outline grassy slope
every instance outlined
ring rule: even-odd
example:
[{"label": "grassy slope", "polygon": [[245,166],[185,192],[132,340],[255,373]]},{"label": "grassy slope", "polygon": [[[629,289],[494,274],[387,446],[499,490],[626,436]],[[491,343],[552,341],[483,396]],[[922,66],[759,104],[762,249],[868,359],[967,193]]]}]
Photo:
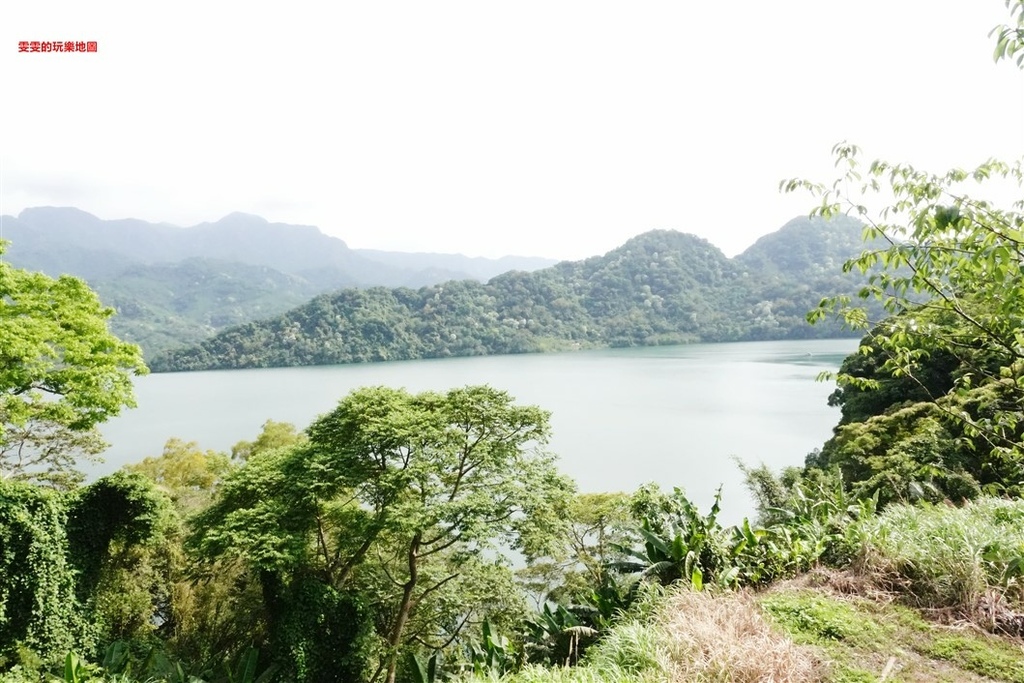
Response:
[{"label": "grassy slope", "polygon": [[694,593],[687,590],[675,590],[647,615],[622,623],[586,655],[583,665],[565,669],[530,668],[504,679],[510,683],[596,683],[630,681],[663,681],[755,683],[768,681],[854,683],[883,681],[909,683],[1002,681],[1024,683],[1024,641],[995,636],[965,623],[947,623],[926,619],[924,613],[896,604],[890,595],[881,593],[847,574],[816,573],[777,585],[762,593]]},{"label": "grassy slope", "polygon": [[814,648],[821,658],[829,663],[829,672],[823,680],[838,683],[874,682],[881,680],[907,683],[993,681],[1024,683],[1024,641],[984,633],[974,625],[963,622],[925,618],[948,616],[951,612],[922,612],[894,603],[893,596],[868,590],[845,574],[829,576],[820,573],[775,587],[758,597],[759,604],[775,625],[798,643]]}]

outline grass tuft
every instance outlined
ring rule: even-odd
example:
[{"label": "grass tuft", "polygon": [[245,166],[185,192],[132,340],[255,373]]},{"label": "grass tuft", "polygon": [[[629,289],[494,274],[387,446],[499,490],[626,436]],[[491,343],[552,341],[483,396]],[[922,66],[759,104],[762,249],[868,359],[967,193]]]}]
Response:
[{"label": "grass tuft", "polygon": [[661,628],[674,645],[673,662],[673,680],[745,683],[780,681],[820,681],[822,668],[817,658],[810,652],[772,629],[749,592],[714,593],[683,590],[670,596],[666,608],[662,613]]},{"label": "grass tuft", "polygon": [[865,536],[869,540],[863,565],[883,583],[898,587],[921,607],[955,608],[967,615],[977,616],[984,602],[992,600],[993,593],[1010,608],[1024,607],[1024,583],[1007,573],[1013,558],[1024,555],[1024,501],[984,498],[960,507],[892,505],[866,525]]}]

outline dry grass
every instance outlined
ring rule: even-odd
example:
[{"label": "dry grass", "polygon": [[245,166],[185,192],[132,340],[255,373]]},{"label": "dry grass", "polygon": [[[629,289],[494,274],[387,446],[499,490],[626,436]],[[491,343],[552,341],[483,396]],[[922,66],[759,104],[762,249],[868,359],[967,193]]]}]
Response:
[{"label": "dry grass", "polygon": [[715,593],[681,590],[669,596],[660,616],[660,626],[671,643],[672,680],[743,683],[810,682],[823,680],[824,667],[811,650],[797,645],[771,628],[764,618],[762,612],[748,592]]}]

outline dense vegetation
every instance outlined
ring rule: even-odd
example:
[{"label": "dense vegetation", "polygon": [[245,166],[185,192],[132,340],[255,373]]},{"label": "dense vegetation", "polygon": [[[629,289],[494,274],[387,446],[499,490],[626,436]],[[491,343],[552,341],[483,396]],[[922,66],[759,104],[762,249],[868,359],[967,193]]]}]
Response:
[{"label": "dense vegetation", "polygon": [[[938,176],[877,162],[866,171],[870,180],[888,179],[895,201],[870,228],[885,244],[847,263],[870,275],[861,297],[876,299],[889,315],[878,321],[847,297],[825,300],[810,318],[832,314],[865,331],[861,352],[845,360],[832,401],[843,409],[833,438],[802,467],[781,472],[743,465],[759,514],[731,528],[720,525],[718,498],[708,512],[697,509],[681,490],[648,485],[632,493],[579,494],[545,451],[549,414],[486,385],[417,394],[383,387],[357,389],[302,431],[271,420],[254,440],[238,443],[230,456],[171,439],[163,453],[82,487],[73,468],[79,437],[132,401],[130,375],[143,370],[137,349],[115,339],[104,328],[109,313],[81,281],[26,273],[0,262],[0,434],[7,445],[0,475],[0,680],[11,683],[42,681],[408,682],[503,680],[516,683],[634,681],[1024,681],[1024,503],[1021,499],[1024,409],[1024,201],[1009,210],[968,196],[958,188],[963,179],[1003,175],[1024,187],[1024,167],[994,163]],[[1014,2],[1017,27],[1001,32],[996,56],[1024,54],[1024,2]],[[851,184],[836,183],[822,195],[825,214],[846,205],[865,216],[859,198],[835,194]],[[723,277],[712,262],[694,276],[694,286]],[[837,159],[856,174],[856,149],[840,145]],[[517,572],[502,552],[511,548],[522,553]]]},{"label": "dense vegetation", "polygon": [[832,221],[796,219],[734,259],[727,259],[718,249],[701,238],[670,231],[651,231],[598,258],[563,263],[531,273],[510,272],[486,282],[456,281],[419,289],[350,289],[322,296],[282,316],[232,328],[197,346],[155,357],[150,364],[155,371],[307,365],[563,350],[600,346],[637,346],[709,341],[728,341],[800,338],[840,334],[840,325],[807,326],[803,315],[827,294],[856,291],[864,279],[840,273],[840,264],[860,251],[862,224],[839,216]]},{"label": "dense vegetation", "polygon": [[163,350],[199,342],[229,326],[284,313],[320,293],[342,287],[393,286],[421,286],[457,279],[486,279],[512,269],[531,270],[555,263],[546,259],[519,257],[485,259],[443,254],[409,254],[349,249],[342,240],[324,235],[312,226],[272,224],[256,216],[235,213],[215,222],[184,228],[132,219],[103,220],[75,208],[38,207],[4,218],[5,236],[13,242],[7,256],[17,267],[41,271],[53,277],[68,273],[85,279],[99,294],[104,304],[118,310],[110,326],[116,334],[142,347],[148,359]]}]

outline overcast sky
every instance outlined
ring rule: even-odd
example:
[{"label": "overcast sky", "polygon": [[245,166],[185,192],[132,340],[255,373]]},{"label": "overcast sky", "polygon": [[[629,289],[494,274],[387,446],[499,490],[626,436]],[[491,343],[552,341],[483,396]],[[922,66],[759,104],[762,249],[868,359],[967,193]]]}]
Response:
[{"label": "overcast sky", "polygon": [[[1007,62],[993,64],[990,28],[1009,19],[1003,0],[734,0],[730,2],[487,1],[253,2],[166,2],[6,2],[0,13],[0,71],[4,94],[0,114],[0,214],[40,205],[76,206],[107,219],[131,217],[191,226],[239,210],[282,222],[312,224],[356,247],[498,256],[511,253],[574,259],[605,252],[640,232],[662,227],[697,233],[732,255],[811,207],[810,197],[778,194],[778,181],[795,176],[832,180],[830,147],[843,139],[860,144],[869,158],[882,157],[935,170],[1024,155],[1024,74]],[[18,41],[97,41],[97,53],[20,54]]]}]

